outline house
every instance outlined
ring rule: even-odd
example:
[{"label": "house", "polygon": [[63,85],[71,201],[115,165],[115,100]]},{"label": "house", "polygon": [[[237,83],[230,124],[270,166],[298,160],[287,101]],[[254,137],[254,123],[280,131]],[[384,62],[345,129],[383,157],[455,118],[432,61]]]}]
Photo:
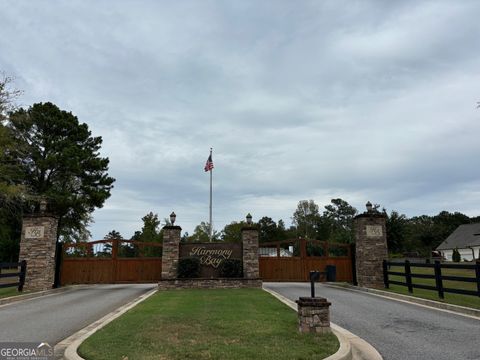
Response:
[{"label": "house", "polygon": [[452,260],[453,249],[458,248],[462,261],[465,260],[471,261],[471,260],[480,258],[480,223],[475,223],[473,224],[468,224],[460,225],[453,233],[449,235],[447,239],[438,246],[436,250],[440,251],[446,260]]}]

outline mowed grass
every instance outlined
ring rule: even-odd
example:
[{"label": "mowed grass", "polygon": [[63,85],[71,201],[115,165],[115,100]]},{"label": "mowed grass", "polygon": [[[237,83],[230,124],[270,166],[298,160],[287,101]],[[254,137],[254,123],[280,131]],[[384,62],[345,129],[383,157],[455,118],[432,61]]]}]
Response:
[{"label": "mowed grass", "polygon": [[336,352],[339,346],[337,338],[333,334],[321,335],[298,333],[297,313],[261,289],[228,289],[206,290],[195,289],[193,290],[182,290],[160,291],[99,331],[85,341],[80,347],[78,352],[85,359],[154,359],[315,359],[322,359]]},{"label": "mowed grass", "polygon": [[18,292],[17,287],[9,287],[5,288],[0,288],[0,298],[4,298],[14,296],[21,295],[24,293],[22,292]]},{"label": "mowed grass", "polygon": [[[394,292],[418,297],[447,303],[480,309],[480,297],[476,296],[456,294],[444,292],[444,299],[439,299],[437,291],[414,288],[412,294],[408,293],[408,288],[405,286],[391,284],[389,289],[384,289]],[[475,291],[477,291],[477,285],[473,282],[464,282],[443,280],[443,288],[461,289]],[[442,275],[469,277],[470,278],[475,278],[475,270],[465,269],[442,269]],[[412,274],[425,274],[434,275],[434,268],[427,268],[413,267],[412,265],[411,270]],[[436,286],[435,279],[412,278],[412,283],[424,285]],[[397,281],[406,282],[405,276],[389,275],[389,279]],[[389,271],[404,272],[404,266],[392,266]]]}]

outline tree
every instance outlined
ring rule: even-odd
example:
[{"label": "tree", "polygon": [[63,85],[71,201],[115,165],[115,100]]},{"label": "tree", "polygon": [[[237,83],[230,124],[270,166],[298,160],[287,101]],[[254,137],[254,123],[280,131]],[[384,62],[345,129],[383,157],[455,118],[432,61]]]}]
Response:
[{"label": "tree", "polygon": [[59,216],[59,236],[72,231],[81,231],[90,218],[89,215],[98,207],[102,207],[105,201],[109,196],[115,180],[107,175],[109,159],[100,157],[99,152],[102,142],[102,137],[93,137],[86,124],[80,124],[77,118],[72,113],[61,110],[54,104],[48,102],[35,104],[28,109],[20,109],[10,113],[6,125],[15,146],[7,146],[8,160],[16,163],[21,171],[21,176],[15,182],[27,187],[32,195],[37,197],[45,197],[49,202],[49,210]]},{"label": "tree", "polygon": [[331,228],[330,229],[329,240],[333,242],[348,243],[354,243],[354,233],[353,222],[358,210],[352,206],[346,201],[340,198],[331,199],[331,204],[325,206],[325,210],[323,213],[323,222],[327,224],[330,223]]},{"label": "tree", "polygon": [[317,204],[312,200],[301,200],[298,204],[292,218],[293,222],[297,229],[298,236],[302,236],[306,238],[315,239],[316,237],[316,225],[318,221],[319,217],[319,208]]},{"label": "tree", "polygon": [[[185,240],[188,242],[208,242],[210,241],[209,232],[210,227],[208,223],[202,221],[200,224],[195,227],[194,232],[194,233]],[[216,231],[213,231],[211,241],[218,241],[220,238],[220,233]]]},{"label": "tree", "polygon": [[386,210],[383,211],[386,216],[386,233],[388,249],[390,253],[397,253],[405,251],[405,241],[407,236],[408,228],[408,220],[405,214],[400,214],[396,211],[391,211],[390,215],[387,214]]},{"label": "tree", "polygon": [[229,224],[225,225],[224,229],[221,232],[221,240],[227,243],[241,243],[242,241],[241,233],[241,229],[246,226],[246,223],[243,221],[239,222],[232,222]]},{"label": "tree", "polygon": [[21,177],[21,173],[15,162],[9,161],[9,154],[8,149],[14,146],[15,144],[5,123],[8,117],[8,112],[14,110],[14,100],[20,95],[20,91],[11,89],[10,84],[13,79],[0,73],[0,261],[13,262],[18,260],[19,247],[21,228],[21,219],[24,203],[23,199],[26,192],[26,188],[18,182]]}]

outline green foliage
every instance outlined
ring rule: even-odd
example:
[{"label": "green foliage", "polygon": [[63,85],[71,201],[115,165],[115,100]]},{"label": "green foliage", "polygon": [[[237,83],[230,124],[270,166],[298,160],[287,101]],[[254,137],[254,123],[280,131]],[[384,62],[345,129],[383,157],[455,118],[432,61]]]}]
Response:
[{"label": "green foliage", "polygon": [[455,262],[460,262],[461,260],[461,256],[458,250],[458,248],[455,248],[452,253],[452,261]]},{"label": "green foliage", "polygon": [[294,213],[292,218],[293,222],[297,229],[298,235],[305,238],[314,239],[316,238],[316,225],[320,217],[319,212],[319,208],[317,204],[312,200],[302,200],[297,204],[297,208]]},{"label": "green foliage", "polygon": [[89,219],[89,215],[98,207],[102,207],[104,202],[110,195],[110,191],[115,180],[107,175],[109,159],[100,157],[99,152],[102,142],[101,137],[93,137],[86,124],[80,124],[77,118],[71,113],[61,110],[55,105],[51,103],[38,103],[27,109],[19,109],[10,113],[5,126],[12,141],[3,148],[4,160],[9,163],[16,165],[17,175],[10,180],[28,189],[30,196],[47,198],[49,205],[49,210],[59,216],[59,235],[72,230],[82,231]]},{"label": "green foliage", "polygon": [[237,259],[225,259],[222,263],[220,270],[220,277],[231,278],[242,278],[243,276],[243,264],[241,260]]},{"label": "green foliage", "polygon": [[386,230],[387,242],[388,248],[390,252],[399,252],[403,250],[405,242],[407,237],[408,227],[408,219],[404,214],[400,214],[396,211],[392,211],[389,216],[384,210],[386,218]]},{"label": "green foliage", "polygon": [[[195,227],[194,232],[193,234],[185,239],[186,242],[209,242],[210,240],[209,234],[210,230],[210,224],[206,222],[201,222],[200,224]],[[218,232],[214,230],[212,233],[212,237],[211,241],[215,242],[216,241],[220,240],[220,238],[221,234]]]},{"label": "green foliage", "polygon": [[240,243],[242,242],[241,233],[241,229],[246,226],[246,223],[243,221],[239,222],[233,222],[229,224],[225,225],[225,226],[221,233],[221,240],[227,243]]},{"label": "green foliage", "polygon": [[180,258],[178,262],[178,266],[177,273],[178,278],[198,278],[200,273],[200,260],[197,258],[191,257],[187,257],[185,258]]},{"label": "green foliage", "polygon": [[330,227],[329,238],[328,238],[330,242],[343,243],[352,243],[355,241],[354,236],[354,230],[353,226],[354,218],[358,211],[346,201],[342,199],[338,198],[331,200],[331,204],[325,206],[325,210],[323,213],[321,222],[323,227],[328,226]]}]

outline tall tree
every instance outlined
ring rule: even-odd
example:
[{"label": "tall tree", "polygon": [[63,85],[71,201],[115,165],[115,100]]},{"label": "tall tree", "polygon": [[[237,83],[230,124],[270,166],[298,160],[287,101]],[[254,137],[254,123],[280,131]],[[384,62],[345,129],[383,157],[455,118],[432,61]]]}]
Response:
[{"label": "tall tree", "polygon": [[242,242],[241,233],[241,229],[247,224],[243,221],[239,222],[233,222],[229,224],[225,225],[225,226],[221,233],[221,240],[227,243],[240,243]]},{"label": "tall tree", "polygon": [[[209,242],[210,240],[209,235],[209,231],[210,227],[208,222],[203,222],[203,220],[200,224],[195,227],[193,234],[189,236],[186,240],[188,242]],[[218,241],[220,238],[221,234],[218,232],[214,230],[212,234],[212,241]]]},{"label": "tall tree", "polygon": [[5,125],[8,118],[8,113],[14,109],[14,100],[20,95],[20,91],[11,88],[12,79],[0,73],[0,262],[4,261],[13,262],[18,260],[20,235],[21,229],[21,217],[23,210],[24,202],[23,200],[26,193],[26,188],[18,182],[21,178],[21,173],[18,166],[15,161],[10,161],[8,148],[14,147],[15,143],[8,129]]},{"label": "tall tree", "polygon": [[6,126],[16,145],[8,148],[8,160],[15,161],[20,166],[22,175],[20,183],[28,187],[33,195],[47,198],[49,202],[49,209],[59,216],[59,235],[64,234],[67,229],[81,230],[96,207],[102,207],[105,201],[109,196],[115,180],[107,175],[109,159],[100,157],[99,151],[102,143],[101,137],[93,137],[86,124],[80,124],[76,116],[69,112],[61,110],[54,104],[48,102],[35,104],[28,109],[20,109],[11,113],[7,121]]},{"label": "tall tree", "polygon": [[333,242],[350,243],[354,243],[354,230],[353,226],[354,218],[358,211],[346,201],[340,198],[331,199],[331,204],[325,206],[325,210],[323,213],[323,217],[330,222],[331,226],[330,235],[329,239]]},{"label": "tall tree", "polygon": [[298,235],[306,238],[315,239],[316,237],[316,225],[318,221],[319,217],[319,208],[317,204],[312,200],[301,200],[298,204],[292,218],[293,222],[297,229]]},{"label": "tall tree", "polygon": [[390,253],[397,253],[405,251],[406,241],[408,234],[408,220],[405,214],[400,214],[396,211],[392,211],[388,216],[387,212],[384,209],[384,213],[386,217],[386,233],[388,249]]}]

